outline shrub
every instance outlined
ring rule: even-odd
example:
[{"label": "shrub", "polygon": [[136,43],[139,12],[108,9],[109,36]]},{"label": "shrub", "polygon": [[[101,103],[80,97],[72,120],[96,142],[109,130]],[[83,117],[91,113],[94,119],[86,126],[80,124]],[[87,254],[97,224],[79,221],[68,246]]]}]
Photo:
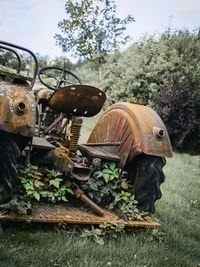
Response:
[{"label": "shrub", "polygon": [[200,31],[195,31],[191,33],[185,30],[172,32],[169,29],[158,38],[150,37],[145,38],[139,42],[134,44],[125,51],[121,53],[119,51],[112,55],[106,56],[104,64],[96,68],[89,62],[84,65],[79,69],[80,74],[84,74],[85,81],[104,90],[107,96],[107,102],[109,105],[119,101],[123,101],[147,105],[152,105],[163,119],[169,131],[173,147],[182,150],[199,150],[198,132],[199,130],[199,108],[200,70]]},{"label": "shrub", "polygon": [[98,87],[104,90],[107,96],[109,105],[119,101],[125,101],[147,105],[152,103],[153,99],[153,93],[158,92],[160,87],[164,86],[167,82],[168,77],[176,77],[181,80],[186,77],[190,76],[193,82],[193,90],[200,88],[200,35],[197,31],[192,33],[185,31],[180,31],[172,32],[168,31],[164,33],[157,39],[151,36],[144,38],[139,42],[135,43],[122,53],[118,51],[115,53],[104,58],[104,64],[96,66],[93,62],[87,62],[78,69],[78,72],[84,82]]},{"label": "shrub", "polygon": [[174,77],[175,78],[169,78],[168,82],[160,88],[160,92],[154,95],[154,103],[153,108],[156,110],[163,120],[167,128],[172,144],[173,148],[178,149],[176,150],[187,152],[200,153],[200,90],[194,90],[194,83],[191,78],[186,78],[182,80],[178,79]]}]

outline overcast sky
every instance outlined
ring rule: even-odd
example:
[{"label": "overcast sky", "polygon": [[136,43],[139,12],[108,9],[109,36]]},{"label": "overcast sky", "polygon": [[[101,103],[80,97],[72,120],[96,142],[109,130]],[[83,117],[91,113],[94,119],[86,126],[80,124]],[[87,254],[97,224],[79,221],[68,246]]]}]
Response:
[{"label": "overcast sky", "polygon": [[[65,0],[0,0],[0,39],[6,41],[14,43],[28,48],[34,52],[38,52],[42,55],[48,55],[53,58],[62,55],[61,49],[55,45],[54,34],[59,31],[57,27],[58,22],[66,17],[64,8]],[[185,28],[191,31],[196,28],[200,27],[200,0],[116,0],[118,15],[122,18],[132,13],[136,21],[127,27],[127,32],[132,38],[132,42],[142,37],[145,33],[150,34],[161,33],[170,25],[172,28],[181,29]]]}]

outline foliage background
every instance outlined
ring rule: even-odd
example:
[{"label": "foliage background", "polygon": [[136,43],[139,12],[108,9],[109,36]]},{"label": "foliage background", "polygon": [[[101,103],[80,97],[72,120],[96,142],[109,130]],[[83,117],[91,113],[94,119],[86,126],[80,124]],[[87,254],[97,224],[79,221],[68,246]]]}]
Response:
[{"label": "foliage background", "polygon": [[186,30],[181,30],[173,32],[169,28],[157,39],[153,36],[144,37],[140,42],[135,43],[126,50],[122,52],[118,51],[104,58],[105,63],[100,65],[95,61],[95,58],[91,61],[84,62],[76,71],[82,79],[84,83],[98,87],[105,91],[107,96],[107,106],[118,101],[126,101],[134,103],[153,106],[165,123],[169,132],[172,142],[173,148],[183,151],[192,151],[198,153],[200,152],[200,80],[200,30],[190,32]]},{"label": "foliage background", "polygon": [[[119,50],[115,50],[108,55],[103,53],[99,61],[100,56],[97,52],[90,60],[79,61],[75,64],[66,59],[65,62],[68,69],[75,72],[81,79],[83,83],[95,86],[103,90],[107,96],[107,106],[119,101],[124,101],[152,106],[162,118],[166,126],[170,136],[173,148],[179,151],[200,154],[200,29],[197,29],[192,32],[185,30],[178,30],[174,32],[169,28],[158,37],[152,36],[146,36],[138,42],[133,44],[123,52]],[[47,65],[63,67],[64,63],[62,58],[56,58],[50,61],[48,57],[43,57],[37,54],[39,61],[39,68],[43,67]],[[15,66],[16,62],[11,59],[10,52],[6,52],[5,57],[1,57],[3,65],[8,65]],[[27,58],[22,56],[22,68],[24,71]],[[0,56],[3,52],[0,49]]]}]

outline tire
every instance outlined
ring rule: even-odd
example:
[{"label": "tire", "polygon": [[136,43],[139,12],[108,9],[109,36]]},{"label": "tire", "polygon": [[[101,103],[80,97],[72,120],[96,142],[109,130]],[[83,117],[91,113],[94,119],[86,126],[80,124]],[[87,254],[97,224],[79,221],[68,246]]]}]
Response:
[{"label": "tire", "polygon": [[5,135],[0,135],[0,187],[0,204],[3,204],[10,201],[12,199],[14,187],[16,180],[16,176],[17,172],[16,167],[17,157],[18,159],[20,155],[20,151],[15,141],[9,135],[3,134]]},{"label": "tire", "polygon": [[130,164],[129,167],[128,176],[132,180],[134,175],[135,190],[134,191],[135,197],[138,202],[138,209],[141,211],[145,211],[155,213],[155,202],[162,197],[162,192],[161,194],[160,186],[165,180],[165,176],[162,169],[166,163],[165,159],[161,157],[154,156],[148,155],[143,155],[135,159],[134,167],[134,169],[130,170]]}]

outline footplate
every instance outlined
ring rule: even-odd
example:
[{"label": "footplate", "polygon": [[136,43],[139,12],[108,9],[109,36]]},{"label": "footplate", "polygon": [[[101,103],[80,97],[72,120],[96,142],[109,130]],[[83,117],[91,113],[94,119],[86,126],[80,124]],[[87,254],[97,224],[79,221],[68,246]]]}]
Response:
[{"label": "footplate", "polygon": [[[104,216],[99,216],[88,210],[82,207],[75,207],[58,204],[39,204],[33,207],[31,215],[21,215],[13,214],[7,215],[0,211],[0,221],[18,221],[25,222],[60,223],[69,224],[84,225],[98,225],[106,223],[115,224],[120,220],[117,214],[111,211],[104,209]],[[143,228],[146,230],[156,228],[160,226],[159,222],[153,221],[124,221],[125,227],[138,228]]]}]

